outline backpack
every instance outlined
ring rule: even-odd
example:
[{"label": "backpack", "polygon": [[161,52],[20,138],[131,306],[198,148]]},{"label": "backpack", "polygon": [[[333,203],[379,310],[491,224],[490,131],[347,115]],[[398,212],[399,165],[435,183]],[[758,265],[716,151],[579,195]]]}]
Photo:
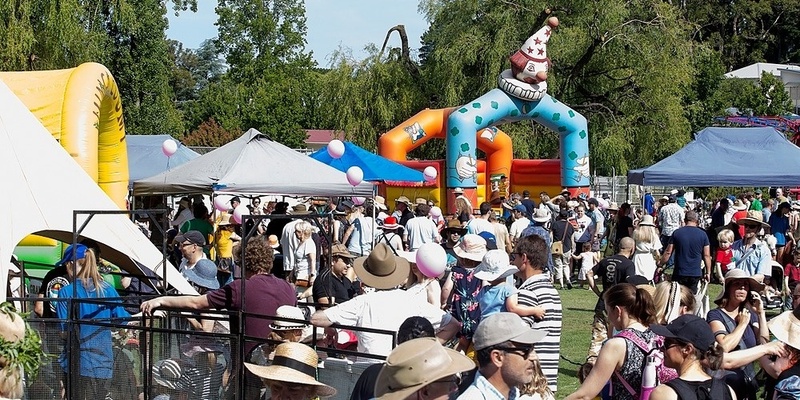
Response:
[{"label": "backpack", "polygon": [[692,384],[680,379],[675,379],[665,383],[676,392],[679,400],[725,400],[731,398],[728,388],[723,379],[712,377],[710,388],[704,385]]},{"label": "backpack", "polygon": [[676,374],[674,371],[664,367],[663,362],[664,356],[660,348],[664,338],[657,335],[648,343],[628,328],[618,333],[615,337],[621,337],[635,344],[646,356],[642,374],[642,382],[640,388],[633,388],[624,378],[619,372],[615,372],[616,376],[631,395],[640,400],[648,400],[652,391],[658,385],[672,380],[676,378]]}]

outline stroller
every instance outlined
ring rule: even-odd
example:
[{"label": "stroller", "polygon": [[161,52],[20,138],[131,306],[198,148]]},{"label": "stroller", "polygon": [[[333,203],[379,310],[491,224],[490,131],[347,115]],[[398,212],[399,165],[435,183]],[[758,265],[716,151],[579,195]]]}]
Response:
[{"label": "stroller", "polygon": [[785,310],[786,303],[782,295],[784,276],[784,269],[782,265],[776,261],[772,261],[771,270],[771,274],[770,284],[765,289],[766,296],[764,298],[764,306],[765,310],[778,309],[782,312]]}]

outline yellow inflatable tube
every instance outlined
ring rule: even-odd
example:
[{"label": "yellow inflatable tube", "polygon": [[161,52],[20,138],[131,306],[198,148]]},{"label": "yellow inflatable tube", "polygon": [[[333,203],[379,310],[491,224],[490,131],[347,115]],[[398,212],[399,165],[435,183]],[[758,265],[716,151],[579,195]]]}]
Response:
[{"label": "yellow inflatable tube", "polygon": [[119,89],[113,77],[105,66],[95,63],[85,63],[75,68],[62,70],[23,72],[0,72],[0,78],[23,102],[62,146],[114,201],[122,209],[126,208],[129,175],[124,123]]}]

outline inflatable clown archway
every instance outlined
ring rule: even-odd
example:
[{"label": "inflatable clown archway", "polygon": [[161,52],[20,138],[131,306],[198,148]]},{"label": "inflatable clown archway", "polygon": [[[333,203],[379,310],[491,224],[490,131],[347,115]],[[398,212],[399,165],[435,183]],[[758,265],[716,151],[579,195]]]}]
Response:
[{"label": "inflatable clown archway", "polygon": [[[462,192],[476,205],[478,184],[486,184],[486,179],[479,183],[476,151],[478,147],[487,152],[486,175],[507,175],[513,188],[514,181],[511,156],[510,137],[495,127],[500,124],[524,120],[533,120],[559,134],[560,148],[560,184],[574,193],[588,192],[590,175],[587,121],[582,115],[547,94],[547,73],[550,63],[547,54],[547,43],[554,28],[558,26],[558,18],[552,17],[547,20],[547,24],[525,41],[518,51],[510,57],[511,68],[504,71],[498,76],[498,87],[459,107],[437,110],[425,110],[383,135],[379,142],[379,154],[396,161],[405,161],[407,153],[431,138],[444,138],[446,142],[446,158],[440,175],[446,188],[448,210],[452,211],[456,191]],[[490,147],[495,141],[502,141],[505,145]]]}]

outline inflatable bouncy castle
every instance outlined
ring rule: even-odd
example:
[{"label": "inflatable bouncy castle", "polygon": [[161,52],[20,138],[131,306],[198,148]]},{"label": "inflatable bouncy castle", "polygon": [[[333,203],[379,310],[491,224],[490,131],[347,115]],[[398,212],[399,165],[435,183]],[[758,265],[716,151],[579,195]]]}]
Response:
[{"label": "inflatable bouncy castle", "polygon": [[[569,189],[574,195],[588,192],[590,174],[587,121],[582,115],[547,94],[547,72],[550,62],[546,53],[546,46],[553,29],[559,25],[556,17],[549,17],[546,25],[529,38],[510,58],[511,68],[504,71],[498,76],[498,87],[459,107],[422,111],[386,133],[379,140],[379,152],[382,156],[417,169],[432,166],[437,169],[437,188],[416,189],[411,196],[432,199],[452,214],[456,192],[462,193],[475,205],[490,200],[494,191],[501,195],[528,190],[533,194],[543,191],[553,194],[560,192],[562,187]],[[531,119],[559,134],[560,144],[560,160],[514,160],[511,138],[496,126],[500,124]],[[446,160],[408,161],[407,154],[430,139],[444,139],[446,148]],[[410,197],[409,188],[386,186],[386,197],[391,200],[402,194]],[[486,154],[486,160],[477,160],[478,148]]]},{"label": "inflatable bouncy castle", "polygon": [[[60,70],[21,72],[0,72],[0,81],[4,82],[82,168],[121,209],[125,209],[128,186],[128,172],[127,149],[125,141],[125,129],[119,90],[113,77],[105,66],[95,63],[85,63],[75,68]],[[51,264],[61,258],[62,245],[59,241],[31,234],[20,243],[14,253],[22,260]],[[58,198],[44,200],[50,201],[53,207],[58,207]],[[53,178],[58,180],[60,171],[53,170]]]}]

